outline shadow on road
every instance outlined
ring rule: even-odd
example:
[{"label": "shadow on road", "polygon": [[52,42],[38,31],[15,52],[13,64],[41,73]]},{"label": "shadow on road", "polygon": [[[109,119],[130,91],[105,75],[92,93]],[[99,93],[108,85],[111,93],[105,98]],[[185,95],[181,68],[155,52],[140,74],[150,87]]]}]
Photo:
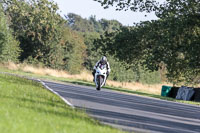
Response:
[{"label": "shadow on road", "polygon": [[200,131],[200,125],[185,124],[183,123],[175,122],[164,120],[146,117],[134,115],[127,114],[110,111],[101,110],[89,108],[83,108],[87,111],[86,112],[90,114],[95,118],[103,122],[109,123],[111,124],[115,124],[132,128],[132,127],[136,128],[147,129],[153,131],[161,132],[180,133],[189,133],[190,131],[193,133],[199,133]]}]

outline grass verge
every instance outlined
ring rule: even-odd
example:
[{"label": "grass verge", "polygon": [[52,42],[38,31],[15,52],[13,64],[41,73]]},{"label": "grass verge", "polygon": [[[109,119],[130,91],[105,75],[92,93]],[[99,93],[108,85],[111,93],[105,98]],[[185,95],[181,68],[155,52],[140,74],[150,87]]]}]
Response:
[{"label": "grass verge", "polygon": [[0,131],[3,133],[17,133],[15,132],[24,133],[68,133],[95,133],[93,132],[100,133],[122,133],[122,131],[115,129],[105,125],[100,124],[99,122],[94,120],[89,117],[82,111],[73,109],[68,106],[57,96],[43,88],[42,85],[32,81],[17,77],[8,75],[0,74],[0,118]]},{"label": "grass verge", "polygon": [[[76,84],[81,85],[90,86],[94,86],[94,83],[85,80],[69,78],[57,77],[48,75],[44,75],[36,74],[29,72],[25,72],[21,70],[11,70],[7,68],[0,66],[0,72],[6,72],[15,74],[23,76],[27,76],[37,78],[49,80],[59,81],[63,82]],[[104,87],[104,88],[113,90],[122,92],[131,94],[135,94],[144,96],[156,98],[160,99],[165,100],[176,102],[190,104],[196,105],[200,105],[200,102],[188,101],[179,100],[167,97],[164,97],[159,94],[155,94],[143,91],[139,91],[143,88],[136,90],[125,89],[121,87],[108,86]]]}]

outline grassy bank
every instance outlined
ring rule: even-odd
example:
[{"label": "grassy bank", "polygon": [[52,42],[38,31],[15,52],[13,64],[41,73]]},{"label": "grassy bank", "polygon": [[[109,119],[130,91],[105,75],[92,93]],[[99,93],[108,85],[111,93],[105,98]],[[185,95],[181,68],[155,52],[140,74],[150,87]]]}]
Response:
[{"label": "grassy bank", "polygon": [[94,133],[94,131],[97,133],[121,133],[121,131],[112,128],[104,125],[102,125],[98,122],[88,117],[85,113],[78,110],[72,109],[65,104],[60,98],[43,88],[41,85],[31,81],[13,76],[3,75],[5,74],[0,74],[0,118],[0,131],[3,133],[53,133]]},{"label": "grassy bank", "polygon": [[[58,81],[76,84],[90,86],[94,86],[94,83],[90,82],[92,81],[92,76],[86,72],[85,71],[82,73],[78,75],[71,75],[64,71],[60,71],[46,68],[38,68],[27,65],[20,64],[16,65],[16,64],[11,63],[9,64],[0,64],[0,71],[2,72],[6,72],[20,75],[32,77],[36,78],[40,78],[50,80]],[[186,101],[181,100],[177,100],[172,98],[160,96],[162,84],[150,85],[145,85],[138,83],[131,83],[121,82],[123,83],[112,81],[108,81],[106,86],[105,88],[109,89],[123,92],[132,94],[136,94],[160,99],[165,100],[183,103],[198,105],[200,105],[200,102]]]}]

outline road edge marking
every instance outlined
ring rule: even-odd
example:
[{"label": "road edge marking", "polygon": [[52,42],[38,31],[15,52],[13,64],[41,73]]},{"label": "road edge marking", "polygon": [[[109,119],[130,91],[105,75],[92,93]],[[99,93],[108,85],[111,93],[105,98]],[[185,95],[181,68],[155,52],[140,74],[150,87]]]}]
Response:
[{"label": "road edge marking", "polygon": [[58,96],[68,105],[74,109],[75,108],[73,104],[72,104],[59,94],[49,87],[42,81],[39,79],[36,80],[41,83],[45,88]]},{"label": "road edge marking", "polygon": [[39,79],[36,79],[32,77],[24,76],[11,73],[5,72],[0,72],[2,74],[4,74],[18,77],[27,79],[28,80],[36,81],[42,84],[45,88],[58,96],[68,105],[74,109],[75,108],[74,105],[73,105],[63,97],[56,92],[45,84],[44,82]]}]

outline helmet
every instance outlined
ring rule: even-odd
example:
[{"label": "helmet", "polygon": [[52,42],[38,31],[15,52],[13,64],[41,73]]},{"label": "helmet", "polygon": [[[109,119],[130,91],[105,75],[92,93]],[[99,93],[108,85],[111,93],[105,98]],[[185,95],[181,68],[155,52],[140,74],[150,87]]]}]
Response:
[{"label": "helmet", "polygon": [[106,64],[107,63],[107,59],[106,56],[104,56],[102,57],[100,62],[103,64]]}]

